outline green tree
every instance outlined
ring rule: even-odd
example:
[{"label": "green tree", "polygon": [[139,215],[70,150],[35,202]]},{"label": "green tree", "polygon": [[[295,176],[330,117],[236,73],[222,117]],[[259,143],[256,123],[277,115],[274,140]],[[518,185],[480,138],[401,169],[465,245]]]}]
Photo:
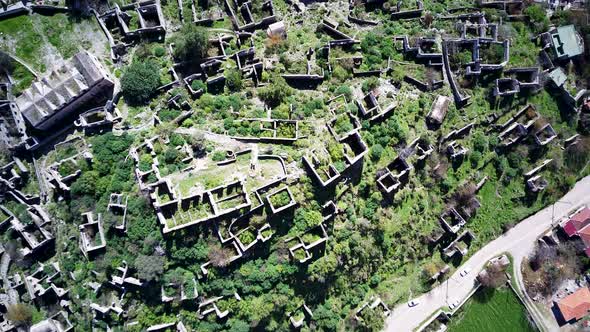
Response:
[{"label": "green tree", "polygon": [[73,183],[71,188],[72,194],[76,196],[85,195],[93,195],[96,193],[97,183],[99,179],[99,174],[95,171],[86,171],[88,172],[83,172],[81,176]]},{"label": "green tree", "polygon": [[379,144],[376,144],[372,146],[370,150],[371,159],[375,161],[379,160],[380,159],[384,149],[383,150],[383,146]]},{"label": "green tree", "polygon": [[329,299],[325,304],[320,305],[313,311],[314,317],[314,321],[320,326],[323,331],[337,331],[340,321],[339,317],[338,312],[334,310]]},{"label": "green tree", "polygon": [[162,275],[164,271],[164,267],[165,261],[164,257],[157,255],[153,255],[149,256],[141,254],[135,259],[135,263],[134,265],[137,270],[139,278],[150,281],[158,280]]},{"label": "green tree", "polygon": [[338,260],[334,254],[329,254],[323,256],[308,266],[309,277],[312,281],[316,281],[325,282],[326,279],[335,272],[338,266]]},{"label": "green tree", "polygon": [[481,152],[483,153],[488,145],[488,142],[486,137],[483,133],[479,132],[476,132],[473,137],[473,147],[475,151]]},{"label": "green tree", "polygon": [[151,60],[144,61],[136,61],[126,68],[121,81],[122,92],[125,98],[125,100],[132,104],[142,104],[148,101],[160,85],[160,76],[159,71],[160,69],[157,63]]},{"label": "green tree", "polygon": [[547,21],[547,15],[545,11],[541,6],[537,4],[534,4],[529,6],[524,10],[524,14],[528,16],[533,22],[539,23]]},{"label": "green tree", "polygon": [[318,211],[301,208],[296,211],[294,219],[295,227],[301,231],[307,230],[320,224],[323,220],[323,215]]},{"label": "green tree", "polygon": [[225,71],[226,85],[230,91],[235,92],[236,92],[242,89],[243,85],[241,72],[238,69],[232,68]]},{"label": "green tree", "polygon": [[270,79],[271,83],[258,91],[258,94],[261,99],[271,106],[276,106],[282,103],[289,96],[293,94],[293,90],[286,82],[284,78],[277,74],[273,74]]},{"label": "green tree", "polygon": [[199,60],[204,58],[207,56],[209,35],[207,30],[194,24],[190,23],[182,26],[175,39],[174,56],[182,60]]}]

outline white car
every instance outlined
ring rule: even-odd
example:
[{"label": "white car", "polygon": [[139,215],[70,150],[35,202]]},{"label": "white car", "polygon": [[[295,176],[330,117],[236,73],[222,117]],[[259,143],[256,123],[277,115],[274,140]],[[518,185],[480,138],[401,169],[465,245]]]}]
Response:
[{"label": "white car", "polygon": [[463,277],[467,276],[471,270],[469,267],[466,267],[465,269],[460,272],[460,276]]},{"label": "white car", "polygon": [[459,301],[454,301],[449,304],[449,309],[453,310],[454,309],[459,305]]},{"label": "white car", "polygon": [[411,300],[408,302],[408,306],[410,307],[414,307],[418,305],[419,305],[419,301],[417,300]]}]

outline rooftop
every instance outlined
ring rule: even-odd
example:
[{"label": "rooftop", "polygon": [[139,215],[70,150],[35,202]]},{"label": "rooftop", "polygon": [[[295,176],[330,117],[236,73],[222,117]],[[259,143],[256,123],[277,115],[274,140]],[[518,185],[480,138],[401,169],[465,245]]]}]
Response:
[{"label": "rooftop", "polygon": [[584,47],[582,39],[575,29],[576,28],[572,25],[558,27],[552,35],[553,46],[558,58],[571,58],[584,53]]},{"label": "rooftop", "polygon": [[565,321],[568,322],[572,320],[578,320],[583,317],[587,315],[590,310],[590,290],[586,287],[584,287],[577,290],[577,291],[558,302],[557,305]]}]

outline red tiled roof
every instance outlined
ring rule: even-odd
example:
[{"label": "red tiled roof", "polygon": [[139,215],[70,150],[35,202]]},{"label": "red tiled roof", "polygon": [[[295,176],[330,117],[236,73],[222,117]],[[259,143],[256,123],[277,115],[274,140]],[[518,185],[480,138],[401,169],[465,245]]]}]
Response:
[{"label": "red tiled roof", "polygon": [[568,221],[563,227],[564,232],[569,236],[567,237],[571,237],[576,234],[577,230],[573,222],[572,221]]},{"label": "red tiled roof", "polygon": [[565,321],[568,322],[573,319],[578,320],[583,317],[587,315],[590,310],[590,290],[586,287],[584,287],[579,289],[575,292],[559,301],[557,305]]},{"label": "red tiled roof", "polygon": [[586,223],[590,222],[590,208],[586,207],[580,211],[570,218],[570,220],[574,220],[580,222],[586,222]]},{"label": "red tiled roof", "polygon": [[586,248],[590,247],[590,225],[586,225],[586,226],[579,230],[577,234],[581,238],[584,243],[586,247]]},{"label": "red tiled roof", "polygon": [[569,237],[573,236],[577,232],[579,231],[590,223],[590,208],[585,207],[584,209],[572,216],[563,228],[563,229]]}]

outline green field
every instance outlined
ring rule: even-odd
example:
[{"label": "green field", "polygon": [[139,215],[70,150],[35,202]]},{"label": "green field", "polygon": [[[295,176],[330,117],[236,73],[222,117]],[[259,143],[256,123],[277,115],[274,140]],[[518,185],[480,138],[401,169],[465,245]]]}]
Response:
[{"label": "green field", "polygon": [[482,288],[476,292],[473,296],[456,314],[451,320],[449,327],[450,332],[475,331],[479,332],[512,331],[536,331],[536,328],[531,325],[528,320],[526,309],[520,302],[512,290],[505,288],[498,289]]}]

